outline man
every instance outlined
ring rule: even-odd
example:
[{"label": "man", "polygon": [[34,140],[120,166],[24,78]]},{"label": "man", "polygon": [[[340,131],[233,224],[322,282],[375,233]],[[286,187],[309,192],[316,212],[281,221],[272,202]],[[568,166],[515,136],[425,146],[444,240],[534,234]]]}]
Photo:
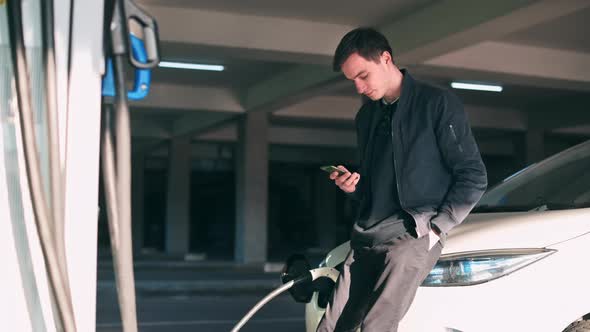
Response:
[{"label": "man", "polygon": [[351,248],[318,331],[355,331],[359,328],[364,332],[397,331],[398,325],[410,306],[417,289],[438,260],[448,232],[465,218],[487,188],[487,174],[460,100],[449,91],[414,80],[407,71],[398,69],[393,60],[391,47],[383,35],[371,28],[358,28],[345,35],[336,49],[333,65],[335,71],[342,71],[346,78],[354,82],[358,93],[368,97],[356,116],[356,122],[360,160],[359,172],[350,173],[344,166],[337,166],[347,172],[340,176],[335,171],[329,176],[340,189],[360,201],[359,213],[351,234]]}]

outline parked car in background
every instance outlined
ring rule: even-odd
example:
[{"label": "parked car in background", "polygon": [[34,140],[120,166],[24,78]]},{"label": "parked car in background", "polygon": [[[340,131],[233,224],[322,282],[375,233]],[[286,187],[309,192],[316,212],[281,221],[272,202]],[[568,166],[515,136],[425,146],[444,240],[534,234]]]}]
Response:
[{"label": "parked car in background", "polygon": [[[450,232],[442,256],[418,291],[412,306],[400,325],[400,332],[462,332],[533,331],[537,332],[574,331],[590,331],[590,189],[590,140],[519,171],[486,192],[470,216]],[[308,332],[315,331],[334,285],[324,283],[314,293],[306,307],[306,328]],[[350,249],[349,243],[344,243],[330,252],[320,266],[340,267]]]}]

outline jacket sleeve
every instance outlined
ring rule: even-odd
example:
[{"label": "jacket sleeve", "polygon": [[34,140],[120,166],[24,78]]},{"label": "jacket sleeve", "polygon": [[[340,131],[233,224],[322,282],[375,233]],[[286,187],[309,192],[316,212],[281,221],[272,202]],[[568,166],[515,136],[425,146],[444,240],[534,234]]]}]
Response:
[{"label": "jacket sleeve", "polygon": [[452,175],[452,181],[445,198],[438,208],[438,214],[431,220],[431,224],[439,229],[445,235],[455,226],[461,223],[479,200],[487,188],[487,173],[467,119],[462,103],[457,96],[446,90],[438,100],[437,110],[434,125],[438,147],[445,163]]}]

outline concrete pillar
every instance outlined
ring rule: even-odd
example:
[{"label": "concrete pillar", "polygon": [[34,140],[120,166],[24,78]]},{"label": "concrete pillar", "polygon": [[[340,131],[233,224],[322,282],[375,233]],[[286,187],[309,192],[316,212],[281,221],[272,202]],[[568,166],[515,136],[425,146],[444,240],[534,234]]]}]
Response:
[{"label": "concrete pillar", "polygon": [[145,192],[144,188],[145,166],[145,155],[139,155],[137,156],[133,156],[132,163],[132,225],[133,247],[133,251],[135,255],[140,254],[144,243],[144,204]]},{"label": "concrete pillar", "polygon": [[167,189],[165,250],[168,254],[185,254],[189,252],[190,216],[189,204],[190,198],[190,149],[191,147],[189,138],[175,138],[171,140],[169,154],[168,182]]},{"label": "concrete pillar", "polygon": [[236,146],[236,225],[235,248],[235,259],[237,263],[245,264],[266,262],[267,256],[267,227],[268,193],[268,114],[263,112],[246,113],[238,122],[238,140]]},{"label": "concrete pillar", "polygon": [[336,229],[338,209],[343,209],[343,206],[338,207],[337,204],[336,195],[341,194],[335,185],[333,181],[328,178],[329,174],[321,171],[318,170],[314,175],[314,209],[316,225],[316,234],[318,234],[318,240],[317,244],[320,249],[327,250],[333,249],[336,245]]},{"label": "concrete pillar", "polygon": [[527,165],[537,162],[543,159],[545,150],[544,133],[543,129],[537,128],[529,128],[525,134],[525,160]]}]

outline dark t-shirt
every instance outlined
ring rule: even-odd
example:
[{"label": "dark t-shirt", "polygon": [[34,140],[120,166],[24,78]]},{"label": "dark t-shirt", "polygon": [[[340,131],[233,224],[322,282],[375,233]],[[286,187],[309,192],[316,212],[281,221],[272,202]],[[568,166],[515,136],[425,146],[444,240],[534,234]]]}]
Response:
[{"label": "dark t-shirt", "polygon": [[369,192],[370,196],[365,201],[365,206],[361,206],[359,217],[353,227],[351,238],[351,247],[372,247],[402,235],[412,228],[411,217],[402,210],[398,194],[393,156],[392,135],[392,118],[397,107],[398,101],[388,105],[381,103],[379,108],[374,110],[379,118],[378,124],[374,132],[373,143],[371,147],[370,162],[367,168],[370,173],[366,175],[369,180],[370,188]]}]

